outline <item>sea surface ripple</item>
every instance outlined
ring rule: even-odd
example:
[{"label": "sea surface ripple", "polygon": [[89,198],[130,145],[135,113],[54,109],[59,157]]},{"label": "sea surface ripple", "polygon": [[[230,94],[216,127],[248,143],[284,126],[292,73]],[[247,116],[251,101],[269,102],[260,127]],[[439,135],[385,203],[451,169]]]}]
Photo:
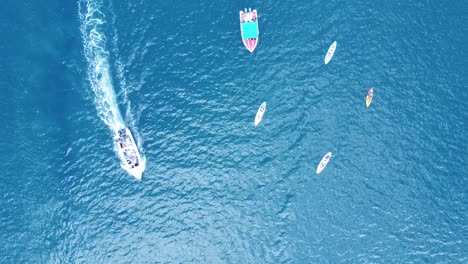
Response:
[{"label": "sea surface ripple", "polygon": [[[1,41],[0,87],[4,87],[0,105],[3,128],[0,147],[6,169],[0,189],[0,263],[468,263],[468,157],[467,128],[468,112],[467,3],[463,1],[446,2],[306,1],[249,2],[243,1],[80,0],[76,3],[50,0],[43,2],[8,1],[0,12],[0,26],[6,41]],[[123,170],[113,148],[112,135],[99,104],[95,83],[90,82],[90,64],[97,53],[87,49],[83,24],[86,4],[98,6],[97,13],[104,23],[99,26],[106,65],[105,72],[115,96],[115,110],[132,129],[148,162],[142,181],[136,181]],[[242,45],[237,13],[245,7],[259,9],[260,41],[252,55]],[[314,172],[319,161],[329,150],[334,154],[326,169],[319,176]],[[253,126],[256,111],[264,100],[268,106],[261,125]],[[333,40],[339,44],[331,62],[325,66],[322,59]],[[376,90],[372,107],[365,108],[365,96],[371,86]]]}]

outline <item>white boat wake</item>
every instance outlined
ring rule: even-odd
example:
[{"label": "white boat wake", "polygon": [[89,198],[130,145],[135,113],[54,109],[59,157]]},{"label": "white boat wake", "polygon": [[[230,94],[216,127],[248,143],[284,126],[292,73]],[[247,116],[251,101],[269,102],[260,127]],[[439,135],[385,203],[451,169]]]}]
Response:
[{"label": "white boat wake", "polygon": [[106,9],[102,0],[79,0],[79,13],[81,24],[80,28],[84,46],[84,54],[88,63],[87,76],[95,95],[95,104],[101,118],[110,128],[114,134],[115,148],[122,161],[122,167],[137,179],[140,179],[146,165],[145,159],[140,156],[136,142],[124,122],[117,104],[116,97],[112,81],[109,60],[109,53],[106,48],[107,39],[105,35],[106,18],[103,12]]}]

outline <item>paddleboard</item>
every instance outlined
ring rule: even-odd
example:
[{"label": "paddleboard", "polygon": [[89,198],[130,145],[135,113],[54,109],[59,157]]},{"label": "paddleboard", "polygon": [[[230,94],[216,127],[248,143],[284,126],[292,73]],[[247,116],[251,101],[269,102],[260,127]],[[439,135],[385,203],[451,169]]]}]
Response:
[{"label": "paddleboard", "polygon": [[373,98],[374,92],[373,88],[370,88],[366,97],[366,107],[369,107],[371,103]]},{"label": "paddleboard", "polygon": [[335,40],[330,46],[328,50],[324,60],[325,64],[328,64],[332,58],[335,52],[337,43]]},{"label": "paddleboard", "polygon": [[254,123],[255,127],[256,126],[260,123],[266,110],[266,102],[263,102],[258,109],[258,111],[257,111]]},{"label": "paddleboard", "polygon": [[327,165],[332,155],[331,151],[330,153],[329,151],[322,159],[317,167],[316,172],[318,174],[322,172],[323,170]]}]

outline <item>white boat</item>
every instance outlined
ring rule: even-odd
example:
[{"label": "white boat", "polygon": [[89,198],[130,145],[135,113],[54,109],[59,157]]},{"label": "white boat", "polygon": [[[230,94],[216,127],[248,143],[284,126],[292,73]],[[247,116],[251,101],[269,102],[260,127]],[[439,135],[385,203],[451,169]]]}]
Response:
[{"label": "white boat", "polygon": [[122,128],[118,130],[117,129],[114,139],[116,143],[119,156],[123,162],[122,167],[126,170],[133,176],[140,181],[144,169],[144,165],[139,152],[135,141],[129,129],[127,128]]},{"label": "white boat", "polygon": [[254,123],[255,127],[256,126],[260,123],[266,110],[266,102],[263,102],[259,108],[256,115]]},{"label": "white boat", "polygon": [[318,174],[322,172],[323,170],[327,165],[330,160],[330,159],[332,155],[331,151],[330,153],[329,151],[322,159],[317,167],[316,173]]},{"label": "white boat", "polygon": [[332,58],[335,52],[337,43],[335,40],[330,46],[328,50],[324,60],[325,64],[328,64]]}]

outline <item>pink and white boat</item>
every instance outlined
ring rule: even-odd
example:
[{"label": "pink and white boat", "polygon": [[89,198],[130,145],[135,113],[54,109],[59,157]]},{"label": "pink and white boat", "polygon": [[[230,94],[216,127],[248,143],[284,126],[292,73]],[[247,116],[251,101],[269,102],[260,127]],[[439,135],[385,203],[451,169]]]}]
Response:
[{"label": "pink and white boat", "polygon": [[244,11],[240,11],[240,19],[241,35],[243,42],[245,46],[250,52],[254,51],[258,43],[259,36],[258,19],[257,14],[257,10],[251,10],[249,7],[249,10],[245,9]]}]

